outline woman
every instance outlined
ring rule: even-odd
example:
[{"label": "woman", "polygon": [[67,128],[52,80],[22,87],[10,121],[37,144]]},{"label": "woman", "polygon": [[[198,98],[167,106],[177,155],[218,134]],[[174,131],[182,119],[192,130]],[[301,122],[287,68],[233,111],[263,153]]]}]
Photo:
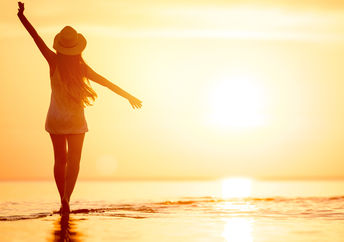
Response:
[{"label": "woman", "polygon": [[108,88],[119,95],[127,99],[133,108],[141,108],[141,101],[123,90],[94,71],[86,64],[81,56],[82,52],[86,46],[86,39],[71,27],[67,26],[60,31],[55,37],[53,47],[56,51],[56,53],[50,50],[29,22],[24,15],[24,3],[18,2],[19,9],[17,14],[20,20],[30,34],[49,65],[50,70],[51,90],[51,98],[48,113],[46,118],[45,129],[50,135],[52,141],[54,152],[54,176],[61,200],[61,206],[60,213],[67,214],[70,212],[69,204],[71,195],[73,191],[78,174],[82,148],[85,133],[88,129],[84,114],[84,107],[91,105],[91,101],[94,101],[97,95],[90,85],[88,79],[93,81]]}]

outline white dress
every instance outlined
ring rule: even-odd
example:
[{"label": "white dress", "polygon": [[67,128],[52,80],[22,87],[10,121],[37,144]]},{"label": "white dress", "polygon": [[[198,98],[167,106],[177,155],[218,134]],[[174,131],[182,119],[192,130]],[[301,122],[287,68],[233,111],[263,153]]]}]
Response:
[{"label": "white dress", "polygon": [[65,91],[64,86],[61,80],[60,74],[57,67],[54,72],[50,79],[51,81],[51,97],[50,104],[46,119],[45,126],[46,131],[52,134],[78,134],[87,132],[88,128],[84,113],[84,107],[83,107],[72,100]]}]

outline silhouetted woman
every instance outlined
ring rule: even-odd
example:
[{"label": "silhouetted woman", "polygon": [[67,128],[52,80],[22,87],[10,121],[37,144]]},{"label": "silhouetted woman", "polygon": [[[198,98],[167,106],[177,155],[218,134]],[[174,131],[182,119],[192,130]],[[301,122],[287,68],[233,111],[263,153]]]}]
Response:
[{"label": "silhouetted woman", "polygon": [[78,175],[82,148],[85,133],[88,129],[84,114],[84,107],[89,105],[96,99],[97,95],[90,85],[88,79],[93,81],[108,88],[119,95],[127,99],[133,108],[141,108],[141,101],[120,88],[92,70],[84,61],[81,54],[86,46],[86,40],[83,36],[70,26],[66,26],[55,37],[53,47],[56,51],[56,53],[50,50],[23,14],[24,10],[24,4],[18,1],[18,16],[20,20],[30,34],[49,65],[50,70],[51,96],[50,105],[46,119],[45,128],[50,134],[54,150],[54,174],[55,180],[61,199],[61,213],[70,213],[69,203]]}]

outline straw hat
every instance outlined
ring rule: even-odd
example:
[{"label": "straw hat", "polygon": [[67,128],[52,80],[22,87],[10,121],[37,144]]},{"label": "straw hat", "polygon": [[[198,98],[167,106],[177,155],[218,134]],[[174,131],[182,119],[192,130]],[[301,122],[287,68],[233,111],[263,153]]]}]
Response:
[{"label": "straw hat", "polygon": [[54,41],[53,48],[58,52],[65,55],[77,55],[79,54],[85,49],[87,42],[83,35],[79,33],[73,28],[69,26],[67,26],[62,29],[60,33],[59,33],[55,36]]}]

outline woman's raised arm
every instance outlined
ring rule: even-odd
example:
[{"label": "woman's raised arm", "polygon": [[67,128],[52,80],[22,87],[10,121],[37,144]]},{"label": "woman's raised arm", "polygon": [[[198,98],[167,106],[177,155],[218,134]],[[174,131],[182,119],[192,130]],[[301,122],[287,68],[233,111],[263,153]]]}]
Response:
[{"label": "woman's raised arm", "polygon": [[24,3],[20,2],[18,2],[19,9],[18,10],[18,14],[17,14],[20,20],[26,29],[32,37],[34,40],[39,49],[47,61],[48,61],[49,65],[53,64],[55,57],[55,53],[49,49],[42,39],[38,34],[34,28],[27,19],[24,15]]},{"label": "woman's raised arm", "polygon": [[141,108],[142,106],[142,101],[138,99],[122,89],[105,78],[97,73],[87,65],[87,72],[86,77],[91,80],[103,86],[108,88],[117,94],[127,99],[129,99],[128,100],[133,108]]}]

